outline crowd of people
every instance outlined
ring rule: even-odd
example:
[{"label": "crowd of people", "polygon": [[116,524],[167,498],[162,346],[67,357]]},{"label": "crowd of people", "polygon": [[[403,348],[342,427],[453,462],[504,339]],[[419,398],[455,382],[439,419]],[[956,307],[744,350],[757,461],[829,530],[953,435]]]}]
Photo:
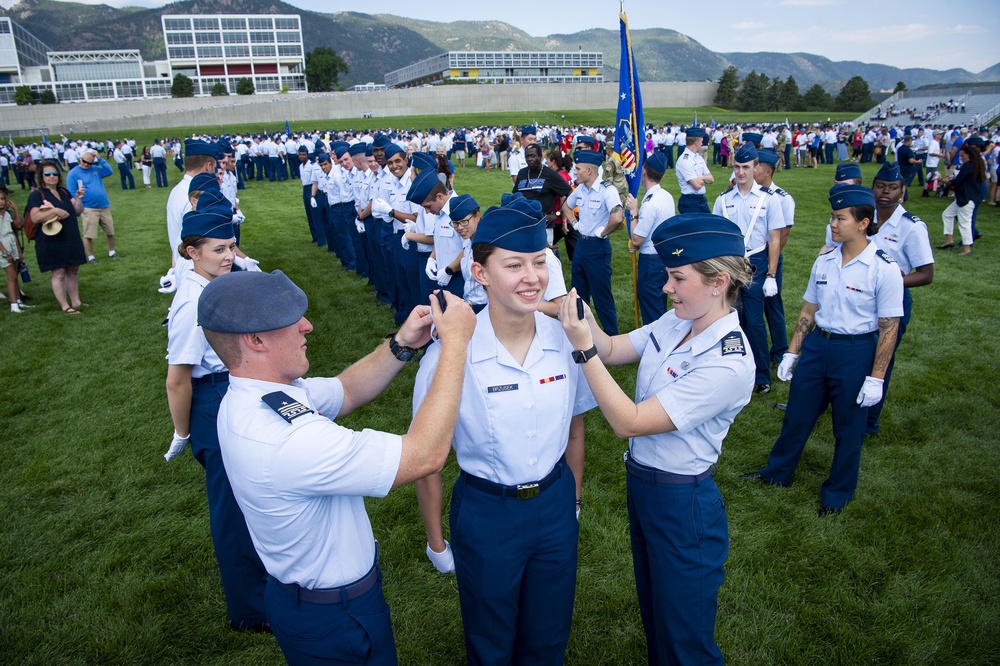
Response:
[{"label": "crowd of people", "polygon": [[[915,127],[900,131],[833,125],[673,126],[644,131],[641,201],[630,193],[611,129],[544,127],[311,132],[192,138],[125,153],[127,142],[63,143],[63,154],[40,155],[24,214],[0,192],[0,255],[12,312],[26,308],[17,280],[23,246],[14,232],[31,221],[40,271],[52,273],[52,293],[67,315],[81,312],[78,266],[95,262],[93,243],[101,229],[115,258],[114,228],[103,180],[115,172],[101,153],[118,163],[122,189],[129,188],[129,154],[164,187],[167,154],[178,156],[182,173],[165,206],[171,260],[158,290],[173,297],[168,318],[166,393],[174,432],[165,458],[171,461],[188,447],[204,469],[212,538],[232,628],[274,634],[289,664],[318,663],[360,653],[357,663],[396,663],[377,544],[362,500],[415,482],[429,561],[438,572],[455,575],[469,663],[562,663],[572,624],[586,439],[582,415],[597,406],[616,434],[630,441],[624,460],[636,589],[651,663],[723,662],[713,632],[730,536],[713,470],[729,428],[751,397],[771,392],[773,365],[779,381],[792,381],[781,433],[763,467],[743,478],[787,487],[820,414],[831,405],[836,449],[829,477],[819,490],[819,518],[840,514],[857,491],[863,438],[877,435],[899,344],[913,313],[910,290],[932,283],[934,258],[927,226],[903,206],[917,174],[926,196],[951,190],[956,198],[943,215],[946,251],[957,219],[964,255],[972,251],[978,206],[996,201],[997,137],[982,129]],[[397,332],[335,378],[306,378],[307,295],[279,270],[267,274],[240,247],[240,192],[247,184],[296,180],[302,191],[302,232],[370,287],[374,300],[393,309]],[[830,223],[789,341],[783,305],[783,253],[795,222],[795,197],[774,182],[782,168],[829,166]],[[422,352],[413,392],[411,426],[405,435],[343,428],[335,420],[373,400]],[[612,284],[612,236],[628,217],[634,220],[626,247],[638,256],[636,290],[643,327],[620,335]],[[483,170],[497,164],[510,180],[510,192],[489,203],[458,192],[473,155]],[[441,468],[451,448],[459,466],[445,529]],[[606,368],[637,363],[635,397],[625,394]],[[732,170],[730,185],[709,202],[710,163]],[[881,162],[870,188],[863,184],[859,162]],[[863,146],[888,137],[882,156]]]}]

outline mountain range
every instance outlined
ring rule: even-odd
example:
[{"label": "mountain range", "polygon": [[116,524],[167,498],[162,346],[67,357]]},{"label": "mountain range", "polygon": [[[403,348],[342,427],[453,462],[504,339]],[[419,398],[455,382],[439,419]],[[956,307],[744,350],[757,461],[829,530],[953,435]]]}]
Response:
[{"label": "mountain range", "polygon": [[[10,17],[55,50],[138,49],[147,61],[166,58],[160,18],[162,14],[301,14],[305,51],[321,46],[333,48],[349,64],[349,73],[340,80],[343,85],[382,81],[385,73],[442,52],[452,50],[579,50],[582,46],[604,52],[604,80],[617,82],[620,46],[618,31],[602,29],[535,37],[502,21],[459,21],[447,23],[418,20],[384,14],[373,15],[354,12],[320,13],[303,10],[278,0],[183,0],[153,9],[84,4],[54,0],[22,0],[7,10],[0,8],[0,14]],[[733,64],[744,75],[752,70],[783,79],[793,75],[801,90],[815,83],[835,92],[850,78],[860,74],[873,90],[890,89],[903,80],[910,89],[933,83],[967,83],[1000,80],[1000,63],[976,74],[960,68],[943,71],[919,68],[902,69],[885,65],[846,61],[834,62],[825,57],[803,53],[715,53],[684,34],[664,28],[630,31],[641,81],[693,81],[716,80],[725,68]]]}]

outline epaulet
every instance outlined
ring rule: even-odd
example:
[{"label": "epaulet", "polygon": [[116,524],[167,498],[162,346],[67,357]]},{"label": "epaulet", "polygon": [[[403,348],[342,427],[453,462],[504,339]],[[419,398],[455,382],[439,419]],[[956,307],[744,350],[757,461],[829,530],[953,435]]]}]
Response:
[{"label": "epaulet", "polygon": [[737,329],[724,337],[721,342],[721,353],[723,356],[737,354],[742,356],[746,356],[746,350],[742,333]]},{"label": "epaulet", "polygon": [[909,219],[916,223],[926,224],[921,218],[914,214],[907,211],[903,213],[902,218]]},{"label": "epaulet", "polygon": [[610,188],[614,187],[612,183],[611,182],[607,180],[602,180],[601,185],[607,188]]},{"label": "epaulet", "polygon": [[775,194],[774,190],[768,187],[761,186],[761,190],[766,194]]},{"label": "epaulet", "polygon": [[823,256],[828,254],[832,252],[837,248],[835,247],[829,249],[824,252],[821,252],[819,256]]},{"label": "epaulet", "polygon": [[315,411],[297,401],[282,391],[278,391],[262,396],[261,400],[288,423],[290,423],[297,417],[307,414],[313,413]]},{"label": "epaulet", "polygon": [[887,263],[891,264],[895,264],[896,262],[892,257],[892,256],[887,253],[883,250],[880,249],[875,252],[881,259]]},{"label": "epaulet", "polygon": [[736,186],[734,185],[732,185],[722,192],[722,195],[728,194],[730,191],[734,190]]},{"label": "epaulet", "polygon": [[788,196],[787,192],[785,191],[779,187],[773,187],[772,190],[773,193],[783,197]]},{"label": "epaulet", "polygon": [[682,153],[680,160],[681,159],[686,159],[689,157],[689,153],[686,152]]}]

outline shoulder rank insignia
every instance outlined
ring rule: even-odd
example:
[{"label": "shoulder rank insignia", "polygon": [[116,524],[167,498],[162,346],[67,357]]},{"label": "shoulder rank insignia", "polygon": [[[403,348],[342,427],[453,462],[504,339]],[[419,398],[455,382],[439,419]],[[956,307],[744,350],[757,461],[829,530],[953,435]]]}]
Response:
[{"label": "shoulder rank insignia", "polygon": [[297,417],[307,414],[314,413],[314,411],[281,391],[278,391],[262,396],[261,400],[286,421],[290,424]]},{"label": "shoulder rank insignia", "polygon": [[782,189],[779,187],[772,187],[772,192],[778,195],[783,197],[788,196],[787,192],[786,192]]},{"label": "shoulder rank insignia", "polygon": [[735,185],[733,185],[728,188],[722,193],[723,195],[727,194],[733,190],[735,189]]},{"label": "shoulder rank insignia", "polygon": [[878,256],[887,263],[891,264],[895,264],[896,262],[892,257],[892,256],[887,253],[883,250],[880,249],[876,251],[877,256]]},{"label": "shoulder rank insignia", "polygon": [[742,334],[738,331],[733,331],[722,339],[722,356],[737,354],[744,356],[746,355],[745,345]]},{"label": "shoulder rank insignia", "polygon": [[607,188],[613,187],[612,183],[611,182],[607,180],[602,180],[601,185]]},{"label": "shoulder rank insignia", "polygon": [[905,212],[902,216],[903,218],[907,218],[911,220],[916,223],[924,223],[922,219],[918,216],[914,214],[909,212]]}]

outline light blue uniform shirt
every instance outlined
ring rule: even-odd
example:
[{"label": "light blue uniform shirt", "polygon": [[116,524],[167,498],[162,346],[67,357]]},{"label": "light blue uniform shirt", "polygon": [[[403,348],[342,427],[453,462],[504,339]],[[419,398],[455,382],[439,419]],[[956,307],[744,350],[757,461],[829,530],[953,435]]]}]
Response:
[{"label": "light blue uniform shirt", "polygon": [[[370,430],[352,431],[332,421],[343,407],[344,390],[339,378],[297,379],[290,385],[231,376],[229,389],[221,405],[218,417],[220,447],[233,492],[245,518],[254,546],[269,574],[284,583],[294,583],[312,590],[338,587],[357,581],[373,567],[376,543],[362,497],[384,497],[391,488],[398,470],[402,451],[401,436]],[[279,391],[306,408],[289,423],[262,401],[263,396]]]},{"label": "light blue uniform shirt", "polygon": [[[596,403],[580,367],[571,357],[573,350],[558,321],[536,312],[534,316],[536,331],[523,365],[518,364],[497,339],[489,315],[489,307],[477,314],[477,327],[469,343],[463,383],[462,402],[452,443],[460,468],[469,474],[505,485],[529,483],[543,479],[555,466],[566,451],[571,418],[594,407]],[[414,385],[413,412],[417,411],[429,389],[440,354],[440,344],[431,344],[421,362]]]},{"label": "light blue uniform shirt", "polygon": [[686,148],[678,159],[677,158],[675,169],[680,188],[682,194],[694,195],[707,193],[706,186],[696,189],[691,186],[688,181],[711,173],[703,157],[698,153]]},{"label": "light blue uniform shirt", "polygon": [[599,237],[609,222],[611,211],[617,206],[623,205],[617,189],[609,182],[596,180],[591,188],[583,184],[578,185],[567,198],[566,204],[570,209],[578,208],[578,221],[575,227],[581,235],[589,237]]},{"label": "light blue uniform shirt", "polygon": [[183,270],[178,266],[176,270],[177,274],[175,278],[179,283],[170,308],[168,323],[167,361],[169,365],[192,365],[192,378],[199,378],[207,375],[226,371],[224,364],[207,341],[201,328],[197,322],[197,311],[200,295],[210,281],[192,270]]},{"label": "light blue uniform shirt", "polygon": [[660,224],[675,215],[675,208],[672,195],[657,183],[647,190],[638,211],[638,220],[631,232],[645,239],[639,249],[640,254],[656,255],[656,251],[651,240],[652,234]]},{"label": "light blue uniform shirt", "polygon": [[814,318],[817,326],[833,333],[854,335],[870,333],[878,329],[878,318],[902,317],[903,313],[903,282],[898,264],[887,254],[880,250],[870,239],[868,245],[859,255],[843,266],[842,247],[838,247],[818,257],[814,263],[804,297],[805,301],[820,306]]},{"label": "light blue uniform shirt", "polygon": [[734,310],[685,343],[679,344],[691,330],[692,321],[679,319],[671,309],[656,321],[628,334],[630,342],[641,358],[636,381],[636,405],[655,396],[676,427],[675,431],[631,438],[630,449],[633,459],[644,465],[676,474],[695,475],[703,473],[718,460],[723,440],[740,410],[750,401],[754,384],[755,364]]},{"label": "light blue uniform shirt", "polygon": [[878,247],[892,256],[903,274],[910,274],[916,267],[935,263],[926,225],[919,217],[909,213],[901,206],[897,206],[892,215],[884,222],[879,223],[878,230],[872,239]]},{"label": "light blue uniform shirt", "polygon": [[[740,193],[739,188],[735,186],[722,194],[716,199],[712,212],[736,223],[745,239],[746,256],[751,256],[762,250],[768,241],[770,231],[782,229],[786,226],[780,206],[770,191],[754,182],[749,191],[745,196]],[[752,232],[746,234],[752,223]]]}]

